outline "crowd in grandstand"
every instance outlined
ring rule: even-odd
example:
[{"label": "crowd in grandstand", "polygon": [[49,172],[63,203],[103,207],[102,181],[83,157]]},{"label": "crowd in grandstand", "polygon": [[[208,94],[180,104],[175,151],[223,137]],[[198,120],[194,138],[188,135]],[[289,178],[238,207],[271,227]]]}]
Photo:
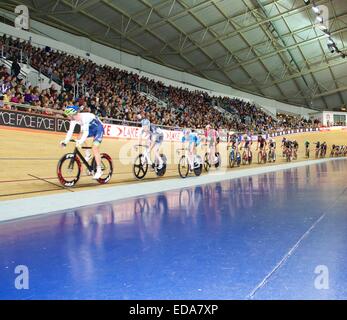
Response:
[{"label": "crowd in grandstand", "polygon": [[[44,108],[44,113],[52,113],[51,109],[61,110],[69,104],[76,103],[73,91],[73,85],[77,82],[86,89],[84,94],[79,96],[77,103],[86,110],[99,114],[103,117],[129,121],[136,121],[147,116],[153,123],[167,126],[201,128],[211,123],[215,128],[221,128],[238,131],[262,132],[317,125],[301,118],[281,116],[278,121],[253,104],[237,99],[233,99],[226,97],[213,97],[202,91],[190,91],[186,89],[165,85],[161,82],[142,77],[137,74],[104,65],[100,66],[93,62],[45,47],[41,48],[33,46],[30,42],[13,39],[4,35],[0,40],[0,51],[4,53],[5,58],[12,60],[18,58],[18,49],[22,50],[22,57],[33,67],[50,78],[52,82],[51,88],[43,90],[26,82],[2,65],[0,71],[0,82],[3,108],[13,108],[7,102],[21,103]],[[165,102],[164,106],[158,104],[141,92],[141,88],[145,88],[152,95]],[[55,82],[63,87],[63,91],[56,90]],[[225,109],[223,113],[219,108]]]}]

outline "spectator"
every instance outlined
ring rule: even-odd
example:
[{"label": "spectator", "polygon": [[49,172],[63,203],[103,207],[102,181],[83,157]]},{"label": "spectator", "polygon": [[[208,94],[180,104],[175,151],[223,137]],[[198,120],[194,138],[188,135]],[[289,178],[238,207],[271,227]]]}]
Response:
[{"label": "spectator", "polygon": [[11,76],[16,77],[18,80],[18,75],[20,74],[21,68],[17,61],[16,57],[13,61],[11,68]]}]

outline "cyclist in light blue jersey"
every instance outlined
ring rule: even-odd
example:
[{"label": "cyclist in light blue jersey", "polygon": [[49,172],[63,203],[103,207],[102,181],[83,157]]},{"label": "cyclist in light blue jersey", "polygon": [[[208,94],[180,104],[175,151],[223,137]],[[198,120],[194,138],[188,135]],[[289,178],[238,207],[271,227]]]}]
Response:
[{"label": "cyclist in light blue jersey", "polygon": [[161,157],[159,152],[161,144],[162,144],[164,136],[162,129],[157,127],[150,123],[149,119],[144,119],[140,122],[142,127],[139,134],[140,135],[139,142],[140,145],[142,141],[142,137],[145,135],[147,139],[147,143],[149,147],[146,151],[145,156],[149,165],[152,165],[152,162],[150,158],[150,153],[154,147],[155,155],[155,157],[158,162],[158,170],[162,170],[164,162]]},{"label": "cyclist in light blue jersey", "polygon": [[183,135],[181,139],[182,144],[188,143],[188,158],[190,166],[190,170],[191,172],[194,168],[194,160],[196,156],[197,146],[200,144],[201,140],[196,131],[194,130],[188,129],[184,129],[186,130],[183,130]]}]

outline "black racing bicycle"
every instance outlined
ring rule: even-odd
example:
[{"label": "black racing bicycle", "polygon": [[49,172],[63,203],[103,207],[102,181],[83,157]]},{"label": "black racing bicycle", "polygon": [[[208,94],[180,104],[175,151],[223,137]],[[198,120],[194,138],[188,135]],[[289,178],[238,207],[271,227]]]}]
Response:
[{"label": "black racing bicycle", "polygon": [[178,154],[182,153],[182,155],[179,161],[178,166],[178,171],[181,178],[185,178],[190,174],[188,173],[194,172],[195,176],[200,176],[202,172],[202,166],[203,168],[201,156],[197,155],[194,155],[193,166],[192,168],[189,162],[189,157],[185,154],[187,150],[186,148],[182,148],[177,150]]},{"label": "black racing bicycle", "polygon": [[[57,173],[60,183],[66,187],[73,187],[79,180],[81,175],[82,163],[87,169],[87,175],[94,175],[97,169],[95,157],[92,158],[90,163],[86,160],[82,154],[77,146],[76,146],[73,153],[67,153],[59,160],[57,168]],[[112,176],[113,172],[113,166],[111,157],[105,153],[101,153],[101,166],[103,174],[97,181],[101,184],[105,184],[109,182]],[[80,147],[83,149],[91,149],[91,147]],[[70,142],[77,142],[74,140],[70,140]]]},{"label": "black racing bicycle", "polygon": [[[133,173],[135,177],[135,178],[140,180],[144,178],[146,176],[149,166],[147,159],[144,153],[140,152],[138,156],[135,159],[133,166]],[[165,155],[164,154],[160,154],[160,156],[163,162],[161,169],[159,169],[159,161],[156,159],[154,163],[152,163],[152,168],[155,172],[155,174],[159,177],[161,177],[165,175],[167,166],[167,159]],[[141,148],[149,149],[149,145],[139,145],[135,146],[136,149]]]}]

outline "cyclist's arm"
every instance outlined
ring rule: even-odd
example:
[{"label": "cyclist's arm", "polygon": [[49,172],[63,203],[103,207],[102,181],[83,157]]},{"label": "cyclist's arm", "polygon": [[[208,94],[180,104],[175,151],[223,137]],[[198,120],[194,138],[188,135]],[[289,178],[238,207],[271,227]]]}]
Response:
[{"label": "cyclist's arm", "polygon": [[71,139],[73,135],[75,127],[77,124],[77,122],[73,120],[71,121],[70,122],[70,126],[65,138],[64,143],[67,144]]},{"label": "cyclist's arm", "polygon": [[185,147],[186,138],[184,135],[181,139],[181,148],[184,149]]},{"label": "cyclist's arm", "polygon": [[139,134],[138,145],[141,145],[142,143],[142,139],[143,133],[144,131],[142,127],[139,131]]},{"label": "cyclist's arm", "polygon": [[85,142],[88,137],[89,133],[89,123],[86,123],[81,126],[82,135],[79,140],[79,142],[81,145]]}]

